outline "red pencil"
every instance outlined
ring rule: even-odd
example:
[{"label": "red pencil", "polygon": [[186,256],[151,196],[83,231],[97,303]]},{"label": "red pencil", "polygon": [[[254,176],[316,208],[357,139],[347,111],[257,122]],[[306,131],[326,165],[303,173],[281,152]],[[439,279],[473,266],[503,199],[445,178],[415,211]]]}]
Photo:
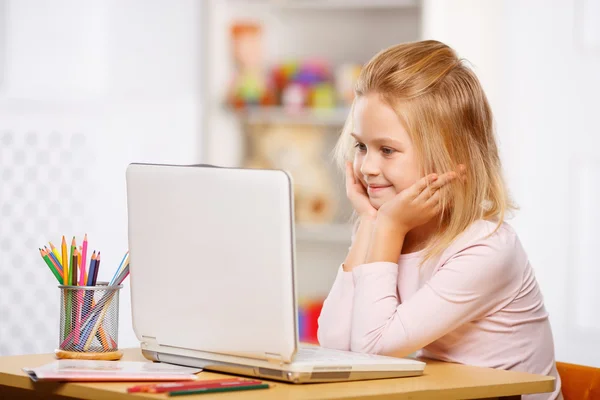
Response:
[{"label": "red pencil", "polygon": [[153,393],[163,393],[172,391],[192,389],[214,388],[219,387],[242,386],[249,386],[262,384],[262,381],[237,378],[226,378],[228,379],[206,380],[196,381],[176,382],[156,384],[134,386],[127,389],[128,393],[142,392]]}]

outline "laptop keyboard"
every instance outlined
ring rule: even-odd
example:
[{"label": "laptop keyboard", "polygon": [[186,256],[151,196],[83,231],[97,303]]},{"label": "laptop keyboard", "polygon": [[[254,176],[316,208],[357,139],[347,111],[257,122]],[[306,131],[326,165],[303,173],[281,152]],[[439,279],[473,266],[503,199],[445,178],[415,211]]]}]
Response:
[{"label": "laptop keyboard", "polygon": [[356,362],[383,358],[383,356],[345,351],[324,348],[320,347],[304,346],[299,346],[298,350],[294,359],[294,362],[301,362],[305,363],[316,362]]}]

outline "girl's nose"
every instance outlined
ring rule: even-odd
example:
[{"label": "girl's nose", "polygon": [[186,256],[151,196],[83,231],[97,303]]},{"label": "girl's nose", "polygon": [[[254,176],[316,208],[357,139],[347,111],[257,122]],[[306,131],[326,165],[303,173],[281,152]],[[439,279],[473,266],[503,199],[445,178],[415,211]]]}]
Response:
[{"label": "girl's nose", "polygon": [[360,169],[361,173],[365,176],[371,176],[378,175],[379,173],[379,168],[378,163],[376,159],[376,156],[370,155],[367,153],[364,158]]}]

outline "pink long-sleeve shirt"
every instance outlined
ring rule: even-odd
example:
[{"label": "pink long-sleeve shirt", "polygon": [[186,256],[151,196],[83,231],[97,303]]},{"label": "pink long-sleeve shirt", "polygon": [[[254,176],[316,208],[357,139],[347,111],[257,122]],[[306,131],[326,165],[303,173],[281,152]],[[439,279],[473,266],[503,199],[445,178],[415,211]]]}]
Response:
[{"label": "pink long-sleeve shirt", "polygon": [[419,266],[425,252],[402,254],[398,263],[378,262],[360,265],[347,272],[340,267],[330,292],[324,303],[319,319],[318,340],[323,347],[404,357],[418,350],[420,356],[464,364],[548,375],[557,378],[554,393],[524,396],[527,400],[560,399],[560,379],[555,366],[553,335],[541,293],[525,251],[512,227],[505,223],[495,232],[496,223],[482,220],[473,224],[439,256]]}]

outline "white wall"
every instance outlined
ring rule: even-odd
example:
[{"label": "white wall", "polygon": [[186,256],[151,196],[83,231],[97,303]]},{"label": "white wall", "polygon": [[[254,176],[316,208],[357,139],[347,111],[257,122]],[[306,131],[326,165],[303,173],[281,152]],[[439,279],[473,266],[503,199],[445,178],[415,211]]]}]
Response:
[{"label": "white wall", "polygon": [[600,15],[598,1],[589,0],[567,1],[532,1],[425,0],[423,36],[443,41],[454,47],[462,56],[472,61],[488,94],[497,118],[498,133],[509,187],[520,209],[512,223],[516,228],[529,254],[544,295],[555,337],[557,360],[600,366],[600,349],[597,345],[600,329],[600,294],[597,288],[600,283],[600,272],[595,254],[600,245],[597,229],[600,223],[600,131],[595,120],[598,110],[597,94],[600,90]]},{"label": "white wall", "polygon": [[[3,73],[0,89],[0,355],[54,351],[58,338],[58,290],[54,279],[36,252],[38,247],[50,240],[57,244],[62,234],[82,238],[87,231],[91,247],[102,250],[103,259],[99,279],[109,280],[127,248],[125,180],[125,166],[131,162],[193,163],[200,160],[201,100],[201,3],[193,0],[180,0],[177,5],[159,0],[106,0],[88,1],[66,0],[5,0],[0,2],[0,69]],[[127,283],[121,297],[120,347],[135,346],[137,342],[132,332],[128,288]]]}]

